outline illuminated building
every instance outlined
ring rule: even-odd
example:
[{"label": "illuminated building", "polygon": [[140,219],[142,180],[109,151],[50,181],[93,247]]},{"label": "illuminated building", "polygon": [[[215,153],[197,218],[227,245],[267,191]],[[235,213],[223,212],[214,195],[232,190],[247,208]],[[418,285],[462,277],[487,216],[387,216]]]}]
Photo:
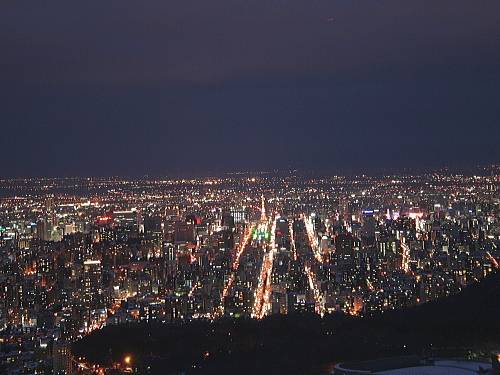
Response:
[{"label": "illuminated building", "polygon": [[83,294],[83,302],[86,307],[92,309],[100,307],[102,303],[102,268],[101,261],[97,260],[86,260],[83,265],[83,286],[82,290]]},{"label": "illuminated building", "polygon": [[53,375],[69,375],[73,374],[73,369],[71,355],[71,346],[69,342],[60,339],[53,342],[52,352],[53,362]]}]

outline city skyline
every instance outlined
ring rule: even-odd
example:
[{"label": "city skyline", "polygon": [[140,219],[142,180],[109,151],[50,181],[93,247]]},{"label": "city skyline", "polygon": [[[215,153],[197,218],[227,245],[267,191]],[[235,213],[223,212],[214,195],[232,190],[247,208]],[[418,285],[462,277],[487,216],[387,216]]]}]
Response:
[{"label": "city skyline", "polygon": [[[234,373],[226,368],[255,357],[252,341],[268,347],[243,373],[277,373],[276,366],[291,369],[287,373],[326,375],[328,365],[339,360],[371,358],[373,343],[358,352],[354,349],[367,340],[380,340],[376,334],[366,334],[366,324],[390,337],[379,354],[417,355],[407,365],[430,364],[422,352],[439,353],[440,349],[460,358],[466,353],[477,360],[476,368],[496,369],[499,365],[497,282],[500,268],[500,227],[499,216],[500,166],[491,166],[472,173],[435,172],[422,174],[397,174],[374,176],[303,176],[299,174],[246,173],[214,177],[182,178],[39,178],[0,180],[0,370],[8,374],[33,369],[42,374],[165,373]],[[394,316],[398,316],[401,335],[390,333]],[[132,334],[148,344],[118,338]],[[289,333],[280,331],[280,324],[294,324]],[[460,322],[448,320],[458,306]],[[289,360],[289,350],[297,350],[295,362]],[[263,338],[253,337],[255,330],[264,330]],[[303,325],[315,327],[312,333],[299,328]],[[435,339],[421,341],[423,331]],[[266,337],[287,347],[267,343]],[[455,323],[459,337],[450,334]],[[481,324],[469,321],[481,315]],[[289,347],[289,334],[297,341]],[[377,319],[387,319],[388,329]],[[454,366],[468,366],[465,361]],[[353,328],[357,336],[349,337]]]}]

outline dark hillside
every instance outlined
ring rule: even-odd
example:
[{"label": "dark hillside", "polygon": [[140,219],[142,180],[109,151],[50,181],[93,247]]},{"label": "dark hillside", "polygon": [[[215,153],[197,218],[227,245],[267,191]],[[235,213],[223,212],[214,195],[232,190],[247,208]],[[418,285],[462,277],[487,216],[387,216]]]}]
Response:
[{"label": "dark hillside", "polygon": [[88,361],[107,365],[121,361],[126,353],[132,353],[140,371],[158,374],[178,373],[183,370],[190,374],[225,374],[286,373],[290,374],[321,373],[330,364],[340,360],[373,358],[382,356],[407,354],[428,355],[434,354],[463,355],[500,348],[500,272],[487,277],[481,282],[467,288],[457,295],[438,301],[405,310],[387,312],[377,316],[357,318],[341,315],[330,315],[322,319],[315,315],[301,315],[271,316],[261,321],[242,319],[222,319],[215,322],[196,321],[180,325],[140,324],[107,327],[81,340],[74,345],[74,355],[87,357]]}]

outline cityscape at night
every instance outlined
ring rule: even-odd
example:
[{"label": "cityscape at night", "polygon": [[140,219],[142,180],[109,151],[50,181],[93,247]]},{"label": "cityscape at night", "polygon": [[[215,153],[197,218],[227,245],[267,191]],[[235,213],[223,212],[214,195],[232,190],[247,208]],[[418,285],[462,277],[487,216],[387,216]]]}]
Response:
[{"label": "cityscape at night", "polygon": [[[213,321],[224,318],[261,320],[272,315],[312,313],[320,316],[340,314],[362,317],[423,304],[452,295],[496,272],[500,259],[500,167],[479,168],[476,175],[449,174],[443,171],[419,175],[305,177],[292,171],[281,175],[270,173],[240,173],[219,177],[191,179],[125,179],[111,178],[33,179],[7,179],[0,182],[4,196],[1,201],[1,277],[0,281],[2,366],[9,374],[25,367],[40,373],[91,369],[95,364],[71,355],[71,343],[106,327],[138,323],[182,324],[196,320]],[[126,356],[123,362],[101,367],[97,370],[134,371]]]},{"label": "cityscape at night", "polygon": [[500,0],[119,0],[51,1],[7,0],[0,3],[0,375],[500,375]]}]

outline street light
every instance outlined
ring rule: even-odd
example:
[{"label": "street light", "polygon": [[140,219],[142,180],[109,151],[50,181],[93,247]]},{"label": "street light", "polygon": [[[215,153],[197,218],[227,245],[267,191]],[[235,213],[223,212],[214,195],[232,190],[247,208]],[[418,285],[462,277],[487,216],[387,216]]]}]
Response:
[{"label": "street light", "polygon": [[132,357],[129,355],[128,355],[124,357],[124,362],[127,366],[131,364],[132,360]]}]

